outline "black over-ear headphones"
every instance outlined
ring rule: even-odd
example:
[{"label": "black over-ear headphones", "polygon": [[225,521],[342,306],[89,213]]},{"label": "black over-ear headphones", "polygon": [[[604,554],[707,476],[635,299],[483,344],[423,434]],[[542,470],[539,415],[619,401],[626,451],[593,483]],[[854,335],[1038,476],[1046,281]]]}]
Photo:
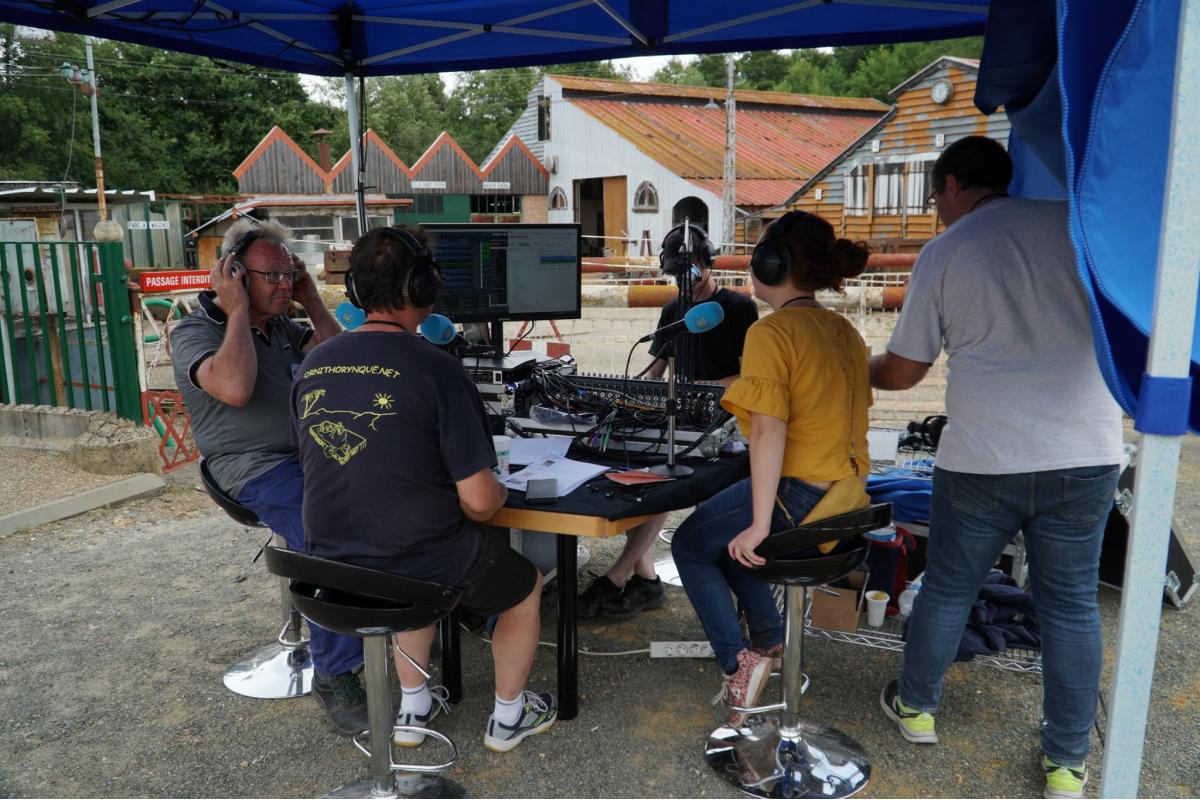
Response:
[{"label": "black over-ear headphones", "polygon": [[[678,275],[687,270],[689,264],[683,253],[685,243],[684,222],[672,227],[663,239],[659,257],[661,269],[671,275]],[[696,224],[690,224],[692,252],[699,267],[712,268],[717,252],[704,230]]]},{"label": "black over-ear headphones", "polygon": [[[412,257],[407,279],[401,289],[401,300],[403,305],[424,308],[435,304],[443,282],[443,277],[438,264],[429,251],[416,236],[404,228],[393,226],[380,228],[382,235],[403,242]],[[346,293],[351,303],[358,308],[363,308],[354,284],[353,269],[349,269],[345,276]]]},{"label": "black over-ear headphones", "polygon": [[785,214],[769,226],[764,237],[756,246],[752,253],[750,265],[754,277],[764,284],[770,286],[781,285],[787,278],[791,269],[791,256],[786,244],[782,241],[782,237],[796,220],[802,217],[812,216],[806,211],[792,211]]},{"label": "black over-ear headphones", "polygon": [[238,260],[242,254],[249,246],[254,241],[261,235],[261,229],[259,223],[254,217],[247,216],[243,218],[252,221],[253,226],[234,242],[229,252],[232,256],[234,263],[240,265],[243,271],[242,278],[243,285],[248,288],[249,284],[249,274],[246,267]]}]

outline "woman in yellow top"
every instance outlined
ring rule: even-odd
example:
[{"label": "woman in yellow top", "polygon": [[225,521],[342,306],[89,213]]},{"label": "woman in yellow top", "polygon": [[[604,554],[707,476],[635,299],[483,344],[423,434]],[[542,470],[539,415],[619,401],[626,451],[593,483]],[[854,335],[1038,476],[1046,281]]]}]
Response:
[{"label": "woman in yellow top", "polygon": [[[757,321],[747,332],[740,377],[725,393],[721,404],[734,415],[750,443],[751,476],[702,503],[683,523],[673,538],[672,551],[682,583],[705,630],[725,677],[724,696],[733,706],[755,705],[769,671],[772,653],[782,643],[783,623],[769,585],[744,574],[734,562],[757,566],[765,561],[753,551],[768,535],[795,527],[808,517],[819,518],[865,506],[869,502],[865,490],[868,461],[866,434],[870,397],[867,348],[849,320],[821,306],[814,295],[819,289],[842,291],[844,280],[863,273],[869,251],[864,244],[837,238],[830,223],[807,212],[790,212],[766,230],[751,259],[754,294],[776,312]],[[749,639],[744,637],[731,594],[735,594],[748,619]]]}]

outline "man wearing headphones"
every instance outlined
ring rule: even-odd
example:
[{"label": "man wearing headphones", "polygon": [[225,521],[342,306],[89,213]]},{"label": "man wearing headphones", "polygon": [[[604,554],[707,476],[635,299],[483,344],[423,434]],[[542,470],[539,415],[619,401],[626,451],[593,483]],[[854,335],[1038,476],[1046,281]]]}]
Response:
[{"label": "man wearing headphones", "polygon": [[[486,748],[502,753],[554,724],[558,711],[554,695],[525,690],[540,631],[541,576],[535,567],[509,546],[507,533],[481,526],[505,503],[507,492],[494,476],[496,457],[480,396],[458,361],[415,334],[429,316],[443,279],[424,242],[406,228],[374,229],[356,242],[346,280],[348,298],[367,313],[363,325],[318,347],[305,359],[292,390],[291,408],[305,483],[303,516],[307,550],[317,555],[463,590],[460,606],[481,616],[499,616],[493,636],[496,702],[483,739]],[[445,688],[428,686],[422,673],[398,653],[395,661],[403,693],[397,724],[424,727],[445,707]],[[394,635],[398,647],[419,664],[428,664],[435,627]],[[424,733],[396,733],[393,741],[405,747],[422,743]]]},{"label": "man wearing headphones", "polygon": [[[175,379],[189,411],[195,439],[211,473],[224,492],[253,511],[294,550],[302,547],[301,503],[302,479],[296,450],[287,421],[290,387],[305,353],[342,330],[323,302],[301,259],[286,248],[291,232],[279,223],[246,218],[233,224],[224,236],[221,258],[210,274],[212,290],[199,293],[198,308],[176,326],[171,335]],[[332,633],[310,624],[310,648],[314,665],[313,695],[340,734],[350,736],[367,728],[365,694],[354,671],[363,663],[361,640]],[[308,329],[286,316],[294,299],[304,307],[314,327]]]},{"label": "man wearing headphones", "polygon": [[[757,307],[750,297],[719,286],[711,274],[717,251],[703,229],[695,224],[680,224],[671,229],[664,238],[660,251],[660,264],[664,272],[680,283],[691,280],[691,306],[704,302],[716,302],[722,306],[725,315],[721,325],[705,333],[690,335],[687,345],[668,334],[659,334],[651,344],[650,353],[657,358],[645,373],[652,378],[663,377],[667,369],[666,351],[674,343],[677,348],[675,365],[678,374],[694,381],[716,381],[727,387],[738,377],[746,332],[758,318]],[[683,318],[687,310],[676,296],[663,307],[657,327],[661,329]]]},{"label": "man wearing headphones", "polygon": [[[717,285],[712,273],[716,250],[700,226],[679,224],[665,235],[660,252],[662,270],[682,284],[690,282],[691,306],[708,301],[719,303],[725,312],[721,326],[700,334],[686,334],[684,338],[661,334],[651,343],[650,354],[656,357],[644,374],[652,378],[662,378],[667,368],[666,352],[669,347],[676,347],[676,372],[690,380],[717,381],[727,387],[738,377],[746,332],[757,319],[757,307],[751,298]],[[666,593],[657,575],[650,553],[653,541],[665,524],[667,515],[660,515],[628,532],[625,547],[611,569],[604,575],[593,580],[580,596],[577,608],[582,618],[630,619],[643,609],[660,607],[666,602]],[[657,327],[662,328],[683,318],[686,310],[676,297],[663,307]]]}]

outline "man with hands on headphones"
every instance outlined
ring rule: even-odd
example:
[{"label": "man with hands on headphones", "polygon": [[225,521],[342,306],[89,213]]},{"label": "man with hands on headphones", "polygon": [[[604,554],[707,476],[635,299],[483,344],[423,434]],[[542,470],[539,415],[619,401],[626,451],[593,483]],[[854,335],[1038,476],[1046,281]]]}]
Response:
[{"label": "man with hands on headphones", "polygon": [[[430,315],[442,282],[440,269],[420,236],[400,226],[374,229],[355,243],[346,280],[348,299],[367,313],[360,327],[315,348],[305,360],[292,390],[291,407],[305,483],[303,516],[307,550],[317,555],[463,590],[460,606],[484,617],[499,616],[493,636],[496,702],[484,736],[484,747],[501,752],[512,750],[522,739],[548,729],[558,716],[553,695],[525,690],[539,634],[542,577],[534,566],[509,546],[507,531],[482,526],[506,501],[507,493],[493,473],[497,460],[480,395],[457,359],[415,334]],[[395,662],[403,693],[397,723],[425,728],[447,705],[444,687],[428,685],[424,675],[398,653]],[[435,627],[395,635],[396,644],[418,663],[428,665]],[[398,746],[416,746],[424,740],[424,733],[400,732],[393,737]]]},{"label": "man with hands on headphones", "polygon": [[[690,278],[692,305],[710,300],[719,303],[725,312],[722,324],[710,331],[676,337],[661,334],[651,343],[650,352],[655,359],[645,372],[650,378],[662,378],[667,368],[665,352],[668,347],[676,347],[676,370],[690,380],[718,381],[727,387],[738,377],[746,334],[757,319],[757,306],[749,297],[717,285],[711,273],[716,251],[702,228],[694,224],[680,224],[671,229],[664,238],[660,252],[660,263],[664,271],[680,282]],[[595,578],[581,594],[577,606],[579,615],[584,618],[630,619],[643,609],[660,607],[666,602],[666,593],[656,572],[651,552],[654,540],[667,521],[664,513],[628,531],[625,546],[614,564],[605,575]],[[662,328],[683,318],[686,310],[675,297],[663,307],[657,327]]]},{"label": "man with hands on headphones", "polygon": [[[305,353],[342,330],[324,305],[302,261],[287,249],[290,230],[276,222],[245,218],[233,224],[223,238],[223,256],[211,272],[212,290],[199,293],[198,308],[176,326],[171,335],[175,379],[189,411],[195,439],[213,477],[225,493],[253,511],[294,550],[303,547],[301,512],[302,478],[295,445],[287,419],[290,387]],[[313,695],[340,734],[351,736],[367,728],[365,695],[354,671],[362,662],[361,640],[310,626],[310,649],[314,664]],[[294,299],[304,306],[314,327],[309,329],[286,316]]]}]

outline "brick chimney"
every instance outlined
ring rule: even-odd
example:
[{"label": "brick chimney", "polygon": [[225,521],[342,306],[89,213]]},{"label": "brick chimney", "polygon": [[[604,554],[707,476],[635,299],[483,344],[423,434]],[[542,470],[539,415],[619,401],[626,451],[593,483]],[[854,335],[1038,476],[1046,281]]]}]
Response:
[{"label": "brick chimney", "polygon": [[318,145],[318,163],[321,169],[327,173],[331,170],[330,152],[329,145],[325,138],[333,132],[323,128],[320,128],[311,132],[311,135],[317,139]]}]

